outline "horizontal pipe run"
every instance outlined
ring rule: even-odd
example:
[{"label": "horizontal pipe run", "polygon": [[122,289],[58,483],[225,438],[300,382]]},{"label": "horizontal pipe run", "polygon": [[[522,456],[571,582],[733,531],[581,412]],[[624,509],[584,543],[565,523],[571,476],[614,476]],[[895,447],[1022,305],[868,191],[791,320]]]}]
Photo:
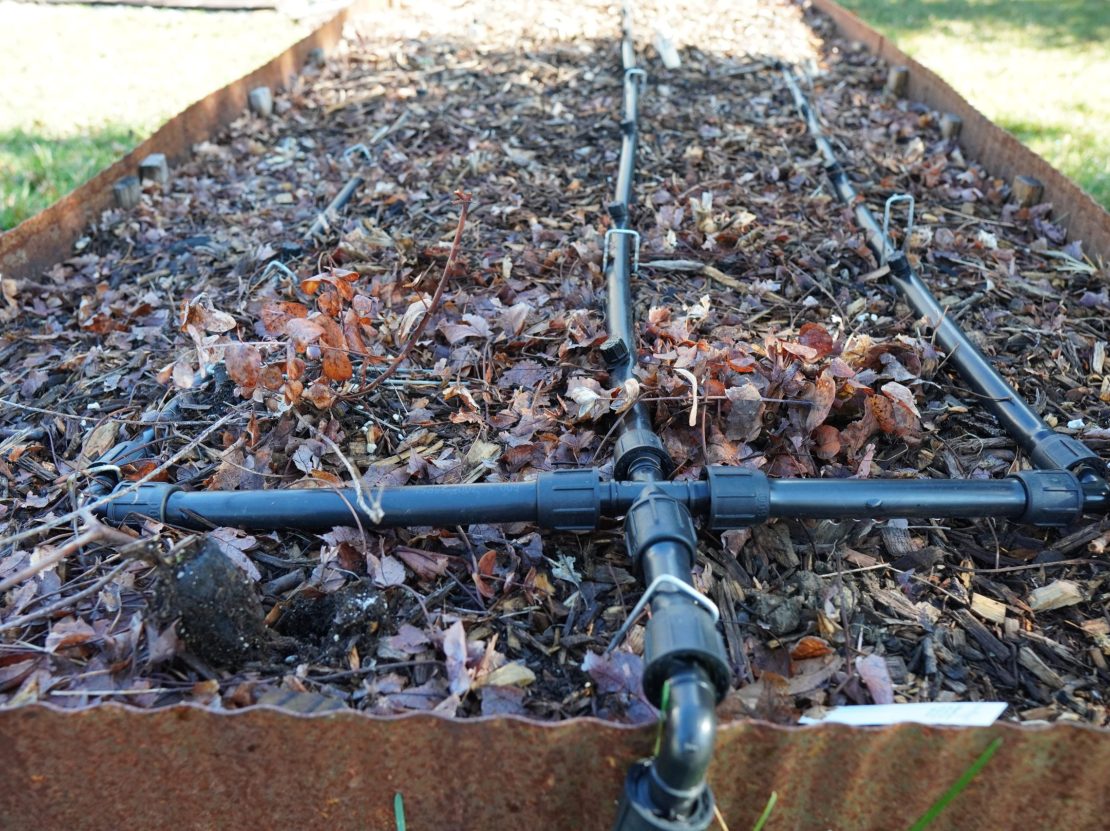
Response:
[{"label": "horizontal pipe run", "polygon": [[987,516],[1017,519],[1025,515],[1028,500],[1027,491],[1019,479],[1008,478],[999,480],[886,480],[769,479],[771,516],[787,518],[866,519],[897,518],[970,518]]},{"label": "horizontal pipe run", "polygon": [[[708,518],[707,527],[718,531],[755,525],[771,517],[849,519],[1002,517],[1043,525],[1065,525],[1083,513],[1106,513],[1110,502],[1103,482],[1082,483],[1070,473],[1031,471],[998,480],[888,480],[772,479],[757,471],[743,471],[743,477],[725,476],[741,469],[713,467],[707,481],[654,481],[650,475],[631,481],[601,481],[596,469],[568,470],[541,474],[537,479],[524,482],[410,486],[364,489],[361,500],[356,490],[306,489],[188,492],[166,483],[146,483],[137,490],[126,483],[120,496],[103,509],[107,520],[118,523],[146,517],[181,527],[200,529],[221,525],[253,530],[292,528],[313,531],[354,524],[383,528],[529,522],[557,530],[591,530],[603,518],[620,519],[650,488],[696,517]],[[688,580],[674,562],[662,570]],[[644,563],[648,582],[656,576],[654,563]]]},{"label": "horizontal pipe run", "polygon": [[184,527],[228,526],[252,530],[290,528],[317,531],[360,523],[366,527],[409,527],[422,526],[451,527],[461,524],[535,522],[538,516],[536,482],[487,484],[486,486],[442,485],[363,489],[364,501],[372,508],[377,505],[381,511],[380,522],[360,508],[359,495],[354,489],[331,490],[309,489],[259,491],[223,491],[175,492],[165,502],[165,522]]}]

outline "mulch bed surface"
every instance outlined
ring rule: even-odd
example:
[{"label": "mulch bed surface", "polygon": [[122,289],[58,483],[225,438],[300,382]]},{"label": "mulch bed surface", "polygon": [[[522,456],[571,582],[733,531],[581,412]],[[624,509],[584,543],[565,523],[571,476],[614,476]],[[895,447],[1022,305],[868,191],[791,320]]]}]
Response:
[{"label": "mulch bed surface", "polygon": [[[606,339],[602,250],[620,143],[619,19],[606,3],[532,3],[509,14],[492,2],[442,9],[394,7],[353,28],[323,68],[306,68],[267,118],[245,115],[145,193],[138,208],[105,213],[65,260],[31,281],[4,281],[0,354],[0,513],[6,524],[0,562],[0,703],[76,706],[109,699],[149,708],[190,700],[228,709],[299,693],[305,707],[341,705],[381,715],[428,709],[459,716],[512,713],[553,720],[587,715],[632,722],[654,718],[639,689],[644,628],[638,623],[615,652],[602,653],[641,594],[616,522],[590,535],[548,534],[526,525],[249,534],[224,527],[199,536],[148,521],[133,541],[80,509],[99,456],[156,422],[147,458],[120,471],[128,481],[150,476],[195,489],[348,488],[356,476],[367,500],[379,486],[511,481],[570,465],[612,470],[612,425],[635,399],[647,401],[680,478],[699,478],[707,464],[756,466],[774,476],[904,478],[997,478],[1029,466],[885,282],[850,214],[834,197],[774,62],[791,61],[806,70],[813,102],[864,199],[878,212],[889,194],[913,193],[919,214],[909,256],[946,308],[1051,424],[1107,448],[1107,272],[1052,222],[1067,206],[1018,207],[1007,186],[941,136],[938,113],[883,94],[887,68],[802,6],[773,0],[637,5],[637,43],[647,73],[632,225],[643,236],[635,285],[641,370],[633,383],[611,385],[597,347]],[[1110,523],[1043,531],[989,518],[980,521],[782,522],[703,538],[695,584],[719,605],[736,683],[721,713],[782,721],[835,704],[881,701],[1005,700],[1008,719],[1105,723],[1110,639],[1104,559]],[[351,176],[364,180],[350,203],[316,240],[304,235]],[[682,54],[681,68],[665,70],[651,42],[663,28]],[[460,212],[457,190],[473,197],[455,265],[447,263]],[[375,380],[416,335],[410,353],[387,380]]]}]

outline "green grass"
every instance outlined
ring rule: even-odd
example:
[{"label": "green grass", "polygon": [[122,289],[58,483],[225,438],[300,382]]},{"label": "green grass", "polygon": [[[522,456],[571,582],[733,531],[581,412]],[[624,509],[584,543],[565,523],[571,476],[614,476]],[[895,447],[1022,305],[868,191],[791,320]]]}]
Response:
[{"label": "green grass", "polygon": [[136,146],[161,124],[193,102],[267,61],[306,33],[309,26],[294,23],[275,12],[211,12],[111,6],[39,5],[0,0],[0,84],[0,230],[9,228],[42,209]]},{"label": "green grass", "polygon": [[1110,2],[1106,0],[838,0],[895,41],[901,48],[939,73],[983,113],[1009,131],[1084,188],[1105,207],[1110,208]]},{"label": "green grass", "polygon": [[960,795],[988,763],[1001,746],[1003,739],[997,738],[990,743],[951,787],[935,802],[930,807],[922,817],[910,827],[909,831],[925,831],[946,807]]},{"label": "green grass", "polygon": [[0,229],[12,227],[42,208],[54,202],[129,151],[138,141],[136,132],[123,127],[110,126],[68,138],[52,138],[19,129],[0,131]]}]

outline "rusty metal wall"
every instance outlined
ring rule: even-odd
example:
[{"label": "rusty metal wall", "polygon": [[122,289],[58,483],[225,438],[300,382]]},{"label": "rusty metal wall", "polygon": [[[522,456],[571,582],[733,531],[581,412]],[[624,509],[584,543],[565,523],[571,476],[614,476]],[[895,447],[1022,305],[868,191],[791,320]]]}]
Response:
[{"label": "rusty metal wall", "polygon": [[137,174],[139,163],[150,153],[164,153],[171,162],[187,158],[193,145],[209,138],[245,111],[249,91],[257,86],[283,87],[300,71],[310,50],[317,47],[328,49],[338,42],[347,19],[369,9],[386,5],[386,0],[357,0],[310,34],[264,65],[196,102],[171,119],[130,153],[43,211],[10,230],[0,233],[0,275],[8,278],[27,279],[69,256],[74,243],[114,200],[112,186],[120,177]]},{"label": "rusty metal wall", "polygon": [[[402,793],[408,827],[414,831],[604,831],[611,825],[627,765],[651,751],[654,728],[631,729],[585,719],[552,724],[513,718],[457,720],[427,715],[382,718],[349,711],[307,716],[260,707],[222,714],[187,705],[148,712],[107,704],[74,711],[31,705],[0,712],[0,829],[168,829],[279,828],[394,831],[393,795]],[[747,721],[723,727],[710,779],[731,830],[751,829],[773,789],[779,797],[767,830],[899,829],[908,827],[957,779],[996,736],[1004,742],[985,769],[929,829],[933,831],[1064,828],[1070,831],[1102,831],[1110,811],[1110,732],[1078,726],[1029,727],[1004,724],[978,729],[933,728],[909,725],[877,729],[822,726],[792,729]]]},{"label": "rusty metal wall", "polygon": [[893,65],[909,67],[907,98],[921,102],[942,113],[953,113],[964,119],[959,143],[969,158],[982,163],[991,174],[1009,181],[1019,175],[1030,175],[1040,180],[1045,186],[1045,200],[1054,203],[1054,218],[1068,230],[1070,238],[1083,240],[1086,254],[1110,261],[1110,214],[1077,185],[1009,133],[987,118],[936,73],[902,51],[892,42],[832,0],[809,0],[812,7],[831,17],[840,32],[849,39],[861,42],[868,50]]},{"label": "rusty metal wall", "polygon": [[[511,718],[459,721],[426,715],[377,719],[354,712],[304,716],[258,707],[226,714],[185,706],[147,712],[110,704],[68,711],[34,705],[0,711],[0,829],[151,829],[286,828],[394,831],[393,794],[403,793],[409,828],[418,831],[549,829],[553,831],[601,831],[610,827],[627,764],[651,751],[653,733],[583,719],[550,725]],[[874,729],[837,727],[786,728],[756,723],[725,725],[710,778],[732,831],[751,828],[773,789],[780,797],[767,829],[892,829],[908,827],[960,775],[991,740],[1002,736],[1003,746],[982,773],[932,827],[934,831],[1061,828],[1103,830],[1110,812],[1110,732],[1075,726],[951,729],[908,726]],[[242,112],[250,88],[279,85],[300,68],[308,49],[335,43],[348,14],[344,11],[272,62],[183,111],[128,156],[47,210],[0,237],[0,273],[25,278],[63,258],[90,221],[112,202],[111,184],[151,151],[177,158]],[[889,61],[911,67],[910,97],[964,118],[963,146],[997,175],[1031,174],[1042,180],[1072,234],[1086,240],[1089,252],[1110,256],[1110,216],[1066,178],[975,110],[934,73],[914,61],[831,0],[811,0],[846,33]]]}]

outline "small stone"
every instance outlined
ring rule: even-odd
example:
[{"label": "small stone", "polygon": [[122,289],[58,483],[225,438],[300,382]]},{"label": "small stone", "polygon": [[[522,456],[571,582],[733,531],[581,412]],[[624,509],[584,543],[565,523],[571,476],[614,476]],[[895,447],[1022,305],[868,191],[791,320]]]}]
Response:
[{"label": "small stone", "polygon": [[294,198],[292,194],[288,193],[280,193],[275,196],[274,202],[278,204],[291,204],[294,202]]},{"label": "small stone", "polygon": [[138,204],[141,197],[141,184],[139,178],[135,176],[127,176],[118,180],[113,186],[113,192],[117,205],[123,209],[129,209],[133,208]]},{"label": "small stone", "polygon": [[140,163],[139,172],[139,178],[143,181],[154,181],[161,184],[165,184],[169,179],[169,172],[167,159],[163,153],[154,153],[149,155]]},{"label": "small stone", "polygon": [[781,637],[797,630],[801,622],[801,604],[797,599],[761,593],[756,595],[754,599],[754,608],[757,618],[767,626],[772,635]]},{"label": "small stone", "polygon": [[963,124],[963,120],[960,116],[950,113],[945,113],[940,120],[940,126],[941,132],[944,138],[950,140],[954,140],[958,138],[961,132]]},{"label": "small stone", "polygon": [[273,97],[270,88],[266,87],[258,87],[250,91],[248,98],[248,103],[250,111],[255,114],[262,117],[269,117],[273,112]]},{"label": "small stone", "polygon": [[899,98],[904,96],[907,90],[909,78],[909,69],[904,66],[895,66],[890,69],[885,89],[889,95]]}]

